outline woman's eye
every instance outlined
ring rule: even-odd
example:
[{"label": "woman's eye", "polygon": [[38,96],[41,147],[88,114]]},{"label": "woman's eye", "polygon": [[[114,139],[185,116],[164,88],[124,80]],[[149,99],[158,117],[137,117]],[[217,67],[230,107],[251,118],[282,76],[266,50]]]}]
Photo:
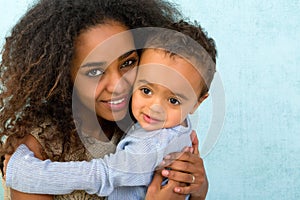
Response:
[{"label": "woman's eye", "polygon": [[152,93],[150,89],[146,88],[142,88],[141,90],[144,94],[149,95],[153,94]]},{"label": "woman's eye", "polygon": [[121,68],[131,67],[135,67],[137,62],[137,59],[133,58],[135,59],[129,59],[124,62],[121,66]]},{"label": "woman's eye", "polygon": [[88,76],[94,77],[102,75],[104,72],[103,70],[97,69],[92,69],[93,70],[89,70],[87,73]]},{"label": "woman's eye", "polygon": [[175,98],[170,98],[169,101],[171,104],[175,105],[179,105],[182,103],[180,101]]}]

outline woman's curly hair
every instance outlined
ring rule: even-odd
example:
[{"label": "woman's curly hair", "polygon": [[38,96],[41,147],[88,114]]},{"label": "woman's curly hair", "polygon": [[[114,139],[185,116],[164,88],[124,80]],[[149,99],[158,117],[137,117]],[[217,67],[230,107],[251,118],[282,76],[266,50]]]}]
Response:
[{"label": "woman's curly hair", "polygon": [[[74,120],[72,114],[72,95],[73,85],[70,75],[70,70],[71,64],[74,54],[74,41],[80,33],[93,26],[104,23],[107,20],[114,20],[119,22],[130,28],[134,28],[152,26],[160,27],[173,22],[182,17],[180,13],[174,5],[164,1],[158,0],[41,0],[36,3],[20,20],[12,30],[6,41],[2,50],[2,58],[0,72],[0,137],[2,142],[8,135],[12,142],[17,138],[21,138],[28,134],[33,127],[37,127],[47,119],[51,119],[51,123],[58,131],[53,132],[53,137],[62,141],[64,151],[67,152],[70,147],[74,147],[80,143],[75,130]],[[1,153],[12,153],[14,144],[4,145],[1,141]]]}]

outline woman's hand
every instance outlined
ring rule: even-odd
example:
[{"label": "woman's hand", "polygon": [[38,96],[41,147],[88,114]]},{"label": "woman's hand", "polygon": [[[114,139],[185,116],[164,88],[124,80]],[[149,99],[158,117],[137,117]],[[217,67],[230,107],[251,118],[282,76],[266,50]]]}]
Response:
[{"label": "woman's hand", "polygon": [[164,200],[168,199],[177,200],[184,200],[186,196],[186,195],[181,194],[177,193],[174,192],[174,188],[181,185],[181,183],[171,180],[169,180],[167,184],[163,186],[162,187],[163,177],[161,174],[161,171],[156,171],[154,175],[153,179],[151,183],[148,187],[147,193],[145,199],[146,200]]},{"label": "woman's hand", "polygon": [[201,200],[205,199],[208,189],[208,181],[206,175],[204,166],[203,161],[200,157],[200,154],[198,148],[199,141],[195,132],[193,131],[191,135],[192,147],[186,148],[183,152],[170,154],[165,157],[164,162],[167,169],[162,170],[162,176],[166,177],[171,180],[181,183],[186,183],[186,186],[176,186],[173,191],[180,194],[191,194],[191,199],[197,199]]}]

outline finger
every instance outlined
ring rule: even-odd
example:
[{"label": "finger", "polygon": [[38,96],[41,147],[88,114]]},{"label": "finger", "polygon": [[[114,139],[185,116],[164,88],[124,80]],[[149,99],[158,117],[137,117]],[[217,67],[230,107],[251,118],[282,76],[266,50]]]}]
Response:
[{"label": "finger", "polygon": [[[181,157],[181,155],[185,152],[178,152],[176,153],[171,153],[167,155],[164,157],[162,162],[157,166],[156,170],[160,170],[171,165],[172,163]],[[186,150],[186,152],[189,152],[189,150]]]},{"label": "finger", "polygon": [[171,165],[167,166],[169,167],[164,169],[170,169],[170,171],[180,171],[186,173],[195,173],[200,166],[195,166],[194,164],[187,162],[178,161],[174,161]]},{"label": "finger", "polygon": [[169,178],[169,180],[173,180],[174,181],[183,183],[188,184],[192,184],[196,183],[196,178],[197,180],[196,176],[191,174],[178,171],[170,170],[163,170],[162,173],[162,175]]},{"label": "finger", "polygon": [[148,187],[148,190],[151,190],[152,192],[156,192],[160,191],[161,187],[161,184],[163,180],[163,176],[161,175],[161,171],[155,171],[152,181]]},{"label": "finger", "polygon": [[207,195],[208,187],[208,181],[206,176],[202,176],[202,178],[198,183],[187,185],[183,187],[184,186],[179,186],[174,188],[174,192],[178,193],[179,194],[195,194],[200,197],[203,197],[200,199],[205,199],[206,193]]},{"label": "finger", "polygon": [[168,180],[168,183],[164,186],[162,188],[160,192],[165,193],[165,195],[161,198],[159,197],[154,199],[175,199],[182,200],[186,199],[186,195],[183,195],[179,193],[174,192],[175,188],[179,187],[179,188],[187,186],[185,185],[187,184],[177,182],[172,180]]},{"label": "finger", "polygon": [[173,179],[168,179],[168,183],[163,187],[167,187],[171,189],[172,190],[176,187],[184,187],[188,185],[186,183],[182,183],[177,181],[171,180]]},{"label": "finger", "polygon": [[167,156],[164,158],[164,162],[169,163],[171,163],[175,161],[176,160],[187,162],[196,163],[199,161],[199,156],[195,154],[193,154],[189,152],[179,152],[175,153],[172,153]]},{"label": "finger", "polygon": [[193,153],[200,156],[199,149],[199,141],[197,135],[195,131],[192,131],[191,135],[190,138],[191,136],[192,146],[194,150]]},{"label": "finger", "polygon": [[174,188],[174,192],[178,193],[179,194],[184,194],[188,195],[186,194],[191,194],[198,191],[199,189],[200,188],[195,186],[189,185],[191,186],[180,187],[176,187]]}]

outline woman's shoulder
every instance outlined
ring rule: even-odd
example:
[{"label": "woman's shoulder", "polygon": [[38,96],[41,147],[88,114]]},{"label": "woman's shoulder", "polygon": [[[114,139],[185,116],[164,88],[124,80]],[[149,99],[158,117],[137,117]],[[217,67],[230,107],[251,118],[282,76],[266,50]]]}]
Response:
[{"label": "woman's shoulder", "polygon": [[22,144],[24,144],[34,153],[35,157],[39,158],[40,159],[44,160],[48,158],[47,155],[46,155],[42,145],[41,144],[37,139],[30,134],[29,134],[25,136],[22,142]]},{"label": "woman's shoulder", "polygon": [[42,123],[41,123],[36,127],[30,131],[30,135],[34,137],[40,144],[46,156],[50,159],[54,161],[74,161],[87,160],[88,156],[82,143],[81,139],[75,129],[73,130],[63,132],[62,130],[58,128],[56,124],[50,120],[46,120]]},{"label": "woman's shoulder", "polygon": [[49,120],[45,120],[45,121],[36,126],[31,129],[27,137],[28,137],[28,141],[26,145],[30,148],[30,145],[34,146],[32,147],[39,146],[41,154],[45,157],[52,159],[50,160],[55,160],[62,155],[63,147],[63,141],[59,132],[59,131],[55,125]]}]

